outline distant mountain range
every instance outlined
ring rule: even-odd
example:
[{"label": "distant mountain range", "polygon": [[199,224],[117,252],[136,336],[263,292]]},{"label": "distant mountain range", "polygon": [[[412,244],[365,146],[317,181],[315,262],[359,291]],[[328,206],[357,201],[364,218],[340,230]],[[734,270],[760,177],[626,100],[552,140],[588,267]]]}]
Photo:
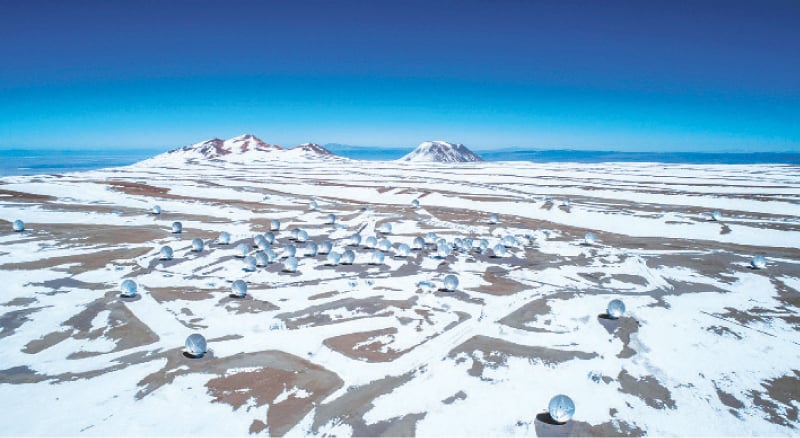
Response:
[{"label": "distant mountain range", "polygon": [[[176,165],[187,162],[220,161],[243,163],[254,161],[261,161],[280,160],[284,161],[309,160],[344,160],[348,159],[333,152],[324,146],[313,143],[305,143],[289,149],[267,143],[251,134],[245,134],[226,140],[215,138],[191,145],[178,148],[145,160],[143,164]],[[399,158],[400,161],[428,162],[468,162],[481,161],[483,160],[462,144],[454,144],[442,141],[429,141],[421,144],[411,152]]]},{"label": "distant mountain range", "polygon": [[426,141],[410,152],[405,148],[394,148],[359,146],[331,143],[324,145],[305,143],[291,148],[287,148],[267,143],[251,134],[245,134],[226,140],[215,138],[191,145],[175,149],[148,159],[142,163],[176,166],[186,162],[221,161],[241,163],[256,161],[327,161],[340,161],[349,159],[390,161],[455,163],[489,161],[577,162],[643,162],[719,164],[777,163],[800,164],[800,154],[792,153],[704,153],[682,152],[633,152],[519,149],[485,150],[478,155],[463,145],[441,141]]},{"label": "distant mountain range", "polygon": [[143,161],[144,164],[174,165],[187,162],[220,161],[242,163],[257,161],[271,161],[275,160],[288,161],[329,160],[346,160],[320,145],[312,143],[305,143],[292,148],[286,149],[280,146],[269,144],[251,134],[245,134],[226,140],[215,138],[191,145],[175,149]]}]

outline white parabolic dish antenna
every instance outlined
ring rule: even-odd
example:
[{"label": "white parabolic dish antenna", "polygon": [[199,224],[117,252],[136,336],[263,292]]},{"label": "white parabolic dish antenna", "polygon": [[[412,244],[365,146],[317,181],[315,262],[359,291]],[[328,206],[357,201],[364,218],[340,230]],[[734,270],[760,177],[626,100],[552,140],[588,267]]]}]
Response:
[{"label": "white parabolic dish antenna", "polygon": [[333,245],[331,241],[326,240],[321,243],[318,247],[318,254],[323,255],[329,254],[332,251]]},{"label": "white parabolic dish antenna", "polygon": [[766,258],[762,255],[757,255],[752,258],[751,262],[751,266],[755,269],[764,269],[766,266],[767,262]]},{"label": "white parabolic dish antenna", "polygon": [[351,265],[354,263],[355,259],[355,255],[354,251],[350,250],[345,250],[341,256],[340,260],[341,264],[346,265]]},{"label": "white parabolic dish antenna", "polygon": [[284,271],[287,272],[293,273],[297,271],[298,263],[298,262],[297,258],[293,257],[288,257],[284,262]]},{"label": "white parabolic dish antenna", "polygon": [[235,252],[235,256],[241,258],[242,258],[246,257],[250,250],[249,246],[243,243],[240,243],[240,244],[236,246]]},{"label": "white parabolic dish antenna", "polygon": [[163,246],[160,251],[160,256],[161,260],[171,260],[173,257],[173,251],[171,247],[169,246]]},{"label": "white parabolic dish antenna", "polygon": [[243,259],[244,267],[242,268],[246,271],[251,272],[255,271],[257,266],[257,261],[255,257],[253,256],[248,256]]},{"label": "white parabolic dish antenna", "polygon": [[235,280],[232,284],[232,295],[241,298],[246,296],[247,290],[247,284],[243,280],[239,279],[240,280]]},{"label": "white parabolic dish antenna", "polygon": [[217,240],[218,244],[222,245],[226,245],[230,244],[231,237],[229,233],[224,231],[219,234],[219,236]]},{"label": "white parabolic dish antenna", "polygon": [[130,279],[125,279],[120,286],[121,293],[120,296],[128,298],[137,296],[138,285],[134,280]]},{"label": "white parabolic dish antenna", "polygon": [[206,339],[200,334],[196,333],[187,337],[185,344],[185,353],[190,356],[198,358],[203,356],[207,351],[207,346]]},{"label": "white parabolic dish antenna", "polygon": [[370,264],[374,265],[378,265],[383,264],[384,260],[384,255],[382,251],[376,249],[372,252]]},{"label": "white parabolic dish antenna", "polygon": [[448,274],[444,279],[443,284],[444,282],[444,290],[451,292],[456,290],[457,289],[459,284],[459,280],[457,276],[452,274]]},{"label": "white parabolic dish antenna", "polygon": [[610,301],[607,307],[607,314],[610,318],[615,319],[622,317],[626,309],[624,304],[620,299],[615,299]]},{"label": "white parabolic dish antenna", "polygon": [[561,394],[551,398],[548,407],[548,412],[553,420],[558,423],[565,423],[572,419],[575,411],[575,405],[571,398],[565,395]]},{"label": "white parabolic dish antenna", "polygon": [[341,256],[338,252],[333,251],[329,253],[326,260],[326,264],[330,266],[335,266],[339,264]]}]

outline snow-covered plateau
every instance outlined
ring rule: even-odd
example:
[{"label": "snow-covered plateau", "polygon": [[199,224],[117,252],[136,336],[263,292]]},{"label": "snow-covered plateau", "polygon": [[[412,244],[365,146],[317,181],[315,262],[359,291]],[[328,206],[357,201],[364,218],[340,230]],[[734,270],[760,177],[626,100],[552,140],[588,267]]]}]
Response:
[{"label": "snow-covered plateau", "polygon": [[[780,165],[673,165],[653,163],[365,162],[340,158],[312,143],[285,150],[248,135],[225,141],[212,140],[161,155],[132,166],[77,173],[0,178],[0,422],[3,435],[158,435],[223,436],[252,434],[342,436],[359,435],[481,436],[586,435],[797,435],[800,422],[800,168]],[[558,425],[547,413],[549,400],[561,393],[575,401],[574,418]],[[196,332],[207,339],[207,353],[195,358],[183,349],[187,337]],[[336,254],[354,253],[353,264],[316,252],[328,240]],[[606,309],[615,298],[624,302],[625,311],[617,320]],[[126,278],[137,283],[134,296],[120,296]],[[235,279],[247,283],[244,298],[231,293]],[[459,278],[454,291],[443,280],[451,273]],[[172,260],[161,259],[164,245],[174,250]],[[765,266],[750,266],[755,255],[765,256]],[[293,247],[298,269],[286,269]],[[24,231],[14,231],[13,221],[24,221]],[[173,233],[173,222],[181,222],[182,233]],[[253,269],[241,255],[256,257]]]}]

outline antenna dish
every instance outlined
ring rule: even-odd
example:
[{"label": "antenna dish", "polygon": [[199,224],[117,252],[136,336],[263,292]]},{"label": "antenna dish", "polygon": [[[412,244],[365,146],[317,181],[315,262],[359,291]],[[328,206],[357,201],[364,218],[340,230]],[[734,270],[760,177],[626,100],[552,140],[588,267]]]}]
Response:
[{"label": "antenna dish", "polygon": [[397,248],[395,252],[395,256],[404,258],[409,256],[410,255],[411,249],[408,244],[402,243],[397,247]]},{"label": "antenna dish", "polygon": [[230,244],[231,237],[229,233],[224,231],[219,234],[217,241],[219,245],[226,245]]},{"label": "antenna dish", "polygon": [[318,207],[318,203],[314,200],[313,200],[309,202],[308,207],[310,211],[313,211],[317,209]]},{"label": "antenna dish", "polygon": [[289,244],[284,247],[282,257],[284,258],[291,257],[295,257],[297,249],[295,245]]},{"label": "antenna dish", "polygon": [[23,221],[21,220],[15,220],[12,225],[14,232],[21,232],[25,230],[25,225]]},{"label": "antenna dish", "polygon": [[425,247],[425,239],[421,237],[416,237],[413,241],[411,247],[412,249],[416,250],[420,250]]},{"label": "antenna dish", "polygon": [[185,353],[192,357],[198,358],[203,356],[207,351],[207,346],[206,339],[200,334],[195,333],[191,335],[186,339],[185,346]]},{"label": "antenna dish", "polygon": [[239,258],[245,258],[248,254],[250,252],[250,248],[247,244],[241,243],[236,246],[235,251],[235,256]]},{"label": "antenna dish", "polygon": [[438,242],[437,247],[437,257],[442,259],[446,258],[451,254],[452,250],[452,246],[442,239]]},{"label": "antenna dish", "polygon": [[755,269],[764,269],[766,266],[767,262],[766,258],[762,255],[757,255],[752,258],[751,262],[751,266]]},{"label": "antenna dish", "polygon": [[331,266],[335,266],[339,264],[341,256],[342,255],[337,252],[334,251],[329,253],[326,259],[326,265]]},{"label": "antenna dish", "polygon": [[622,317],[626,309],[624,304],[620,299],[615,299],[610,301],[607,307],[607,314],[609,318],[616,319]]},{"label": "antenna dish", "polygon": [[183,233],[182,232],[183,230],[182,223],[177,221],[172,223],[172,233],[177,234]]},{"label": "antenna dish", "polygon": [[333,245],[331,241],[325,240],[318,247],[318,254],[322,255],[326,255],[330,253],[332,251]]},{"label": "antenna dish", "polygon": [[160,256],[161,260],[171,260],[173,257],[173,251],[171,247],[169,246],[163,246],[160,251]]},{"label": "antenna dish", "polygon": [[259,251],[255,253],[256,266],[260,267],[264,267],[268,265],[269,263],[269,259],[265,252],[263,251]]},{"label": "antenna dish", "polygon": [[274,219],[270,221],[270,230],[273,231],[279,231],[281,227],[281,224],[279,220]]},{"label": "antenna dish", "polygon": [[298,262],[297,258],[293,257],[288,257],[284,262],[284,269],[283,267],[284,272],[286,272],[293,273],[297,271],[298,263]]},{"label": "antenna dish", "polygon": [[355,255],[354,251],[350,250],[345,250],[342,254],[340,259],[340,263],[343,265],[351,265],[354,263],[355,259]]},{"label": "antenna dish", "polygon": [[243,259],[244,266],[243,269],[248,272],[252,272],[256,270],[257,265],[257,261],[255,257],[253,256],[248,256]]},{"label": "antenna dish", "polygon": [[433,232],[429,232],[425,235],[424,240],[426,245],[434,245],[436,242],[438,238],[437,233]]},{"label": "antenna dish", "polygon": [[492,257],[501,258],[506,256],[507,254],[507,250],[505,246],[501,244],[496,244],[492,249]]},{"label": "antenna dish", "polygon": [[246,295],[248,287],[245,281],[240,279],[236,280],[232,283],[232,296],[239,298],[244,298]]},{"label": "antenna dish", "polygon": [[204,248],[204,244],[203,240],[199,238],[194,238],[191,243],[193,252],[202,252]]},{"label": "antenna dish", "polygon": [[392,247],[392,243],[387,239],[383,239],[379,240],[377,244],[377,248],[382,251],[386,252],[390,251]]},{"label": "antenna dish", "polygon": [[587,232],[584,237],[584,242],[582,243],[586,246],[593,246],[597,243],[597,238],[594,233],[590,232]]},{"label": "antenna dish", "polygon": [[121,297],[130,298],[137,296],[138,285],[134,280],[130,279],[126,279],[120,283],[120,288],[121,292],[120,295]]},{"label": "antenna dish", "polygon": [[563,424],[572,419],[575,411],[575,405],[571,398],[565,395],[560,394],[551,399],[548,406],[548,412],[553,420],[558,423]]},{"label": "antenna dish", "polygon": [[488,219],[489,224],[495,224],[499,223],[499,215],[496,213],[492,213],[491,215],[490,213],[489,221]]},{"label": "antenna dish", "polygon": [[359,234],[354,234],[349,238],[348,242],[348,246],[356,246],[360,245],[361,241],[361,235]]},{"label": "antenna dish", "polygon": [[457,276],[452,274],[448,274],[444,279],[443,284],[444,284],[443,288],[445,291],[452,292],[457,290],[459,284],[459,280]]},{"label": "antenna dish", "polygon": [[330,225],[334,225],[336,222],[336,215],[332,213],[331,213],[327,215],[326,220],[326,224]]},{"label": "antenna dish", "polygon": [[305,254],[303,254],[307,257],[314,257],[316,256],[318,252],[318,248],[317,244],[313,242],[310,242],[306,245],[305,250]]},{"label": "antenna dish", "polygon": [[383,264],[384,260],[384,255],[382,251],[378,250],[375,250],[372,252],[370,264],[373,265],[379,265]]},{"label": "antenna dish", "polygon": [[259,234],[256,234],[253,240],[254,240],[254,246],[260,248],[260,249],[264,249],[269,246],[269,244],[264,236]]},{"label": "antenna dish", "polygon": [[158,205],[153,205],[150,210],[152,214],[157,215],[161,214],[161,207]]}]

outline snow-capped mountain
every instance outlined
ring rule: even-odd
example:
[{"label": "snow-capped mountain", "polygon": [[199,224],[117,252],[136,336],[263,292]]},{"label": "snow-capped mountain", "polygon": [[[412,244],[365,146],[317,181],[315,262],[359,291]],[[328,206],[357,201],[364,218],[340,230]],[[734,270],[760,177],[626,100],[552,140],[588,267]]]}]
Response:
[{"label": "snow-capped mountain", "polygon": [[397,161],[428,162],[471,162],[484,161],[480,157],[471,151],[462,144],[455,144],[443,141],[428,141],[422,143],[414,150]]},{"label": "snow-capped mountain", "polygon": [[318,144],[314,143],[305,143],[285,151],[289,154],[306,156],[307,157],[330,158],[337,157],[334,153],[322,146]]},{"label": "snow-capped mountain", "polygon": [[251,134],[245,134],[226,140],[215,138],[191,145],[175,149],[140,162],[141,165],[167,165],[176,166],[186,163],[200,163],[211,161],[244,164],[255,161],[270,161],[279,160],[283,161],[306,160],[344,160],[318,144],[306,143],[290,149],[285,149],[276,145],[269,144]]}]

